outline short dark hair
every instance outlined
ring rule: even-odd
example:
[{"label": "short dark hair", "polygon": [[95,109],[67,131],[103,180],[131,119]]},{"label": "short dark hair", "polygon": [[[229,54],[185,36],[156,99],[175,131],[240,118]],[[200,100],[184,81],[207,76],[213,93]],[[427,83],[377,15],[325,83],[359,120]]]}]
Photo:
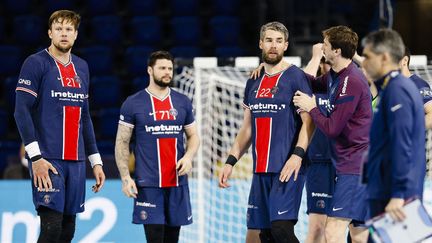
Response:
[{"label": "short dark hair", "polygon": [[56,22],[62,23],[66,21],[66,22],[70,22],[74,26],[75,30],[78,30],[80,24],[81,18],[79,14],[73,11],[67,10],[60,10],[53,12],[50,17],[48,23],[48,29],[51,29],[53,23]]},{"label": "short dark hair", "polygon": [[380,30],[369,33],[364,39],[362,43],[363,46],[370,45],[370,48],[373,53],[378,54],[388,53],[392,59],[393,63],[398,64],[400,60],[404,57],[405,53],[405,46],[401,37],[397,31],[390,29],[380,29]]},{"label": "short dark hair", "polygon": [[346,26],[337,26],[324,30],[322,33],[323,37],[328,39],[333,49],[341,49],[341,55],[345,58],[352,59],[357,49],[358,43],[358,35],[353,30]]},{"label": "short dark hair", "polygon": [[172,61],[170,62],[174,62],[173,56],[168,52],[166,51],[156,51],[151,53],[148,59],[147,65],[149,66],[147,67],[153,67],[155,64],[157,60],[162,59],[166,59]]},{"label": "short dark hair", "polygon": [[265,33],[267,30],[271,30],[279,32],[283,34],[285,40],[283,41],[287,42],[289,37],[289,33],[286,27],[282,23],[275,21],[274,22],[270,22],[261,26],[260,33],[260,40],[263,40],[264,38]]}]

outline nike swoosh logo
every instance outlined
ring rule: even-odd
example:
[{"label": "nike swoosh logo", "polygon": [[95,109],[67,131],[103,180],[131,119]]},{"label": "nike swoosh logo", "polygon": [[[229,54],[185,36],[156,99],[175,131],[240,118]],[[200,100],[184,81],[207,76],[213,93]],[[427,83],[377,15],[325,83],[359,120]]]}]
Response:
[{"label": "nike swoosh logo", "polygon": [[192,216],[188,216],[187,220],[190,221],[191,220],[193,216],[191,215]]},{"label": "nike swoosh logo", "polygon": [[345,92],[344,94],[340,94],[340,97],[346,96],[347,94]]},{"label": "nike swoosh logo", "polygon": [[85,204],[85,203],[83,203],[79,205],[81,206],[79,207],[83,207]]},{"label": "nike swoosh logo", "polygon": [[342,208],[334,208],[334,206],[332,210],[334,211],[338,211],[344,209]]},{"label": "nike swoosh logo", "polygon": [[278,211],[278,215],[281,215],[288,212],[290,210],[287,210],[283,211]]}]

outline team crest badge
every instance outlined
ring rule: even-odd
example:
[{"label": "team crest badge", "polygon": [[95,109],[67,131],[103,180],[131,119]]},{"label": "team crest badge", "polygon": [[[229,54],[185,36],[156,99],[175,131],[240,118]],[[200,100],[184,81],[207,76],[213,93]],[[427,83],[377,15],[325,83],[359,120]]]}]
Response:
[{"label": "team crest badge", "polygon": [[272,95],[273,94],[274,95],[278,92],[279,88],[277,86],[273,86],[275,87],[272,87],[270,91]]},{"label": "team crest badge", "polygon": [[44,195],[43,200],[45,204],[49,204],[51,200],[49,195]]},{"label": "team crest badge", "polygon": [[319,208],[323,209],[324,207],[325,209],[325,204],[324,200],[318,200],[316,203],[316,207]]},{"label": "team crest badge", "polygon": [[81,83],[81,80],[79,76],[77,74],[74,78],[74,81],[78,83]]},{"label": "team crest badge", "polygon": [[146,220],[148,217],[148,215],[146,211],[142,210],[140,213],[140,217],[142,220]]},{"label": "team crest badge", "polygon": [[169,114],[175,117],[178,115],[178,111],[174,108],[173,108],[169,110]]}]

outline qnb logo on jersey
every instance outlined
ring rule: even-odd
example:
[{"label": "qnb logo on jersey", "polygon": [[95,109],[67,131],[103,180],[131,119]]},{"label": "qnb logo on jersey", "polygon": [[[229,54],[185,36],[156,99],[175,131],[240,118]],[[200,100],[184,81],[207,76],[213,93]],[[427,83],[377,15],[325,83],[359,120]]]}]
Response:
[{"label": "qnb logo on jersey", "polygon": [[137,200],[136,205],[137,206],[139,206],[151,208],[155,208],[158,207],[154,204],[146,202],[138,202]]},{"label": "qnb logo on jersey", "polygon": [[29,80],[24,79],[20,78],[18,81],[18,84],[22,84],[30,86],[31,85],[31,81]]},{"label": "qnb logo on jersey", "polygon": [[145,128],[147,133],[148,132],[154,134],[178,134],[183,130],[183,126],[181,125],[166,125],[148,126],[146,124]]},{"label": "qnb logo on jersey", "polygon": [[59,98],[61,100],[73,101],[77,101],[80,100],[81,102],[86,99],[88,98],[88,94],[71,92],[68,91],[64,92],[59,92],[52,90],[51,91],[51,97],[55,98]]},{"label": "qnb logo on jersey", "polygon": [[284,104],[280,104],[262,103],[259,103],[255,104],[249,104],[249,109],[254,112],[276,112],[280,110],[282,110],[286,108],[286,105]]}]

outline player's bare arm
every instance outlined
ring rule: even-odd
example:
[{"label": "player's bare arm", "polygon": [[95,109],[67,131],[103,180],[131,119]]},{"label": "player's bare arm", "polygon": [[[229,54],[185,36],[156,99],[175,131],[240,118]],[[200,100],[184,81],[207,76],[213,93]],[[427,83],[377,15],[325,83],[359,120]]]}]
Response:
[{"label": "player's bare arm", "polygon": [[[233,156],[237,159],[240,159],[242,155],[246,152],[249,147],[251,143],[251,111],[248,109],[244,109],[244,115],[242,125],[237,135],[229,153],[229,154]],[[225,164],[219,177],[219,187],[224,188],[229,187],[228,180],[231,175],[233,166],[229,164]]]},{"label": "player's bare arm", "polygon": [[[302,124],[294,153],[293,153],[285,164],[282,170],[279,178],[281,182],[288,182],[291,176],[294,174],[294,181],[298,180],[297,179],[298,173],[301,167],[302,159],[312,137],[315,127],[310,116],[307,112],[301,112],[300,115],[303,124]],[[303,150],[302,152],[297,152],[296,149]]]},{"label": "player's bare arm", "polygon": [[312,57],[305,68],[302,70],[306,73],[314,77],[315,77],[319,68],[320,62],[323,56],[323,53],[322,48],[323,44],[321,43],[316,43],[318,44],[314,44],[312,48]]},{"label": "player's bare arm", "polygon": [[99,192],[102,188],[104,184],[105,180],[105,175],[103,171],[102,165],[98,164],[93,166],[93,174],[95,178],[96,182],[96,184],[92,187],[92,191],[95,193]]},{"label": "player's bare arm", "polygon": [[432,127],[432,102],[429,102],[424,105],[425,117],[425,125],[426,129],[431,129]]},{"label": "player's bare arm", "polygon": [[192,160],[196,153],[199,147],[200,143],[200,141],[196,125],[195,124],[187,128],[185,128],[185,132],[187,139],[187,143],[186,150],[184,155],[177,163],[176,169],[177,169],[179,177],[188,173],[189,173],[192,168]]},{"label": "player's bare arm", "polygon": [[129,149],[129,145],[133,130],[134,129],[121,124],[119,124],[117,133],[116,137],[115,148],[115,157],[117,166],[121,177],[122,183],[122,191],[127,197],[131,197],[136,198],[137,194],[137,189],[136,185],[134,181],[130,176],[128,165],[129,158],[130,154]]}]

